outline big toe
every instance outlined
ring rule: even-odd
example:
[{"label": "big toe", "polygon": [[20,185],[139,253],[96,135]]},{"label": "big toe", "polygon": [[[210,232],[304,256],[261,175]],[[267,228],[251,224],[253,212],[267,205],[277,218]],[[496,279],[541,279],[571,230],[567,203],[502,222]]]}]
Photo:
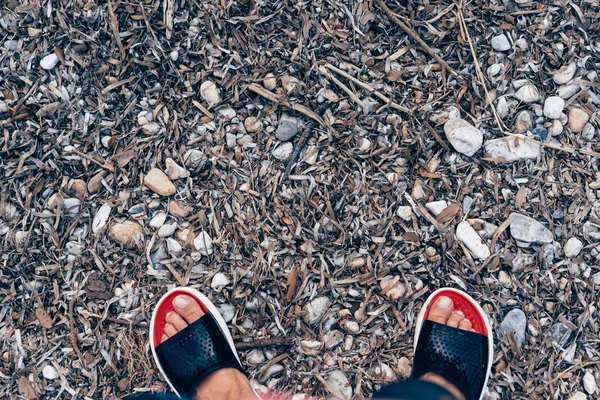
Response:
[{"label": "big toe", "polygon": [[173,301],[174,311],[178,314],[190,325],[204,315],[204,313],[201,308],[199,304],[192,298],[188,296],[182,295],[178,295]]},{"label": "big toe", "polygon": [[446,324],[448,320],[454,309],[452,300],[448,297],[442,296],[432,305],[427,319],[442,324]]}]

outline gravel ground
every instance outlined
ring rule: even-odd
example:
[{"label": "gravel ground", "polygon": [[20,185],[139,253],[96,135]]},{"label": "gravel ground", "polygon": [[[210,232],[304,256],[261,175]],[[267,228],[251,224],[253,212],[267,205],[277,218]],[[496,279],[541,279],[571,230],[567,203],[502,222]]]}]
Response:
[{"label": "gravel ground", "polygon": [[441,286],[461,287],[483,304],[495,330],[496,344],[489,399],[598,399],[599,360],[596,288],[600,285],[600,187],[598,125],[600,47],[598,2],[453,1],[254,1],[146,0],[137,2],[62,0],[0,0],[0,398],[119,398],[133,392],[168,389],[154,365],[148,346],[148,322],[157,299],[169,288],[182,284],[201,290],[217,304],[230,325],[244,364],[259,392],[274,390],[317,396],[366,397],[383,384],[410,374],[415,317],[427,295]]}]

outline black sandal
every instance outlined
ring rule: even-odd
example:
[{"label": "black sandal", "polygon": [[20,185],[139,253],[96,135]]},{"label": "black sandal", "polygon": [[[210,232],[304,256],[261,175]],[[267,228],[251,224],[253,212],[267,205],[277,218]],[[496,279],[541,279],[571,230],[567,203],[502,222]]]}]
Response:
[{"label": "black sandal", "polygon": [[[467,400],[481,400],[484,395],[493,359],[493,340],[491,328],[485,313],[473,298],[460,290],[449,288],[443,288],[434,292],[426,301],[418,317],[415,335],[415,351],[412,378],[418,378],[429,372],[438,374],[450,381],[460,390]],[[453,302],[455,311],[461,311],[471,321],[474,332],[451,327],[427,319],[431,306],[442,296],[449,297]]]},{"label": "black sandal", "polygon": [[[179,397],[183,395],[193,397],[199,384],[211,373],[223,368],[234,368],[244,373],[230,333],[224,320],[212,302],[195,289],[185,288],[176,288],[168,292],[159,300],[152,317],[150,328],[150,344],[154,358],[159,370],[172,389]],[[185,295],[194,299],[200,306],[205,314],[199,319],[161,344],[161,340],[166,322],[166,314],[174,310],[173,301],[178,295]]]}]

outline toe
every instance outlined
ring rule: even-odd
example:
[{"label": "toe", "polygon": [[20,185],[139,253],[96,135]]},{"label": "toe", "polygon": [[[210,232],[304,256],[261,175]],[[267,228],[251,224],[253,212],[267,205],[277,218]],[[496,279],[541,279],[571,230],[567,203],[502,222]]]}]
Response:
[{"label": "toe", "polygon": [[204,314],[198,303],[192,298],[188,296],[183,295],[179,295],[173,300],[174,310],[179,315],[189,324],[191,324],[204,315]]},{"label": "toe", "polygon": [[167,323],[164,328],[164,334],[170,337],[174,336],[178,331],[172,324],[168,323]]},{"label": "toe", "polygon": [[448,320],[453,311],[453,304],[451,298],[444,296],[442,296],[434,303],[429,312],[428,319],[438,323],[445,324]]},{"label": "toe", "polygon": [[169,312],[166,317],[166,321],[172,325],[178,330],[176,331],[180,331],[182,330],[188,326],[188,324],[178,313],[174,312]]},{"label": "toe", "polygon": [[165,334],[163,334],[161,338],[161,343],[165,342],[169,337]]},{"label": "toe", "polygon": [[467,330],[467,331],[471,330],[472,326],[472,324],[469,319],[466,318],[459,322],[458,328],[463,330]]},{"label": "toe", "polygon": [[447,325],[451,327],[458,328],[459,323],[464,319],[464,315],[461,311],[456,311],[451,314],[449,318],[448,317]]}]

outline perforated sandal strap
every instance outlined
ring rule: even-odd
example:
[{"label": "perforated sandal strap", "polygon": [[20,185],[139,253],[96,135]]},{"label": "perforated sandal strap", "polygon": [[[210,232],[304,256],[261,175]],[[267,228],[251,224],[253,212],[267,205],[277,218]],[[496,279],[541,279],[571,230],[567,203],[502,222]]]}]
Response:
[{"label": "perforated sandal strap", "polygon": [[177,391],[190,397],[194,395],[198,386],[209,374],[223,368],[235,368],[245,373],[221,328],[211,314],[207,313],[199,319],[164,342],[156,347],[157,357],[166,376]]},{"label": "perforated sandal strap", "polygon": [[412,378],[418,378],[427,373],[437,373],[455,385],[463,394],[467,400],[479,400],[490,368],[488,364],[488,338],[483,335],[437,323],[426,319],[422,325],[418,340],[414,358],[414,364]]}]

